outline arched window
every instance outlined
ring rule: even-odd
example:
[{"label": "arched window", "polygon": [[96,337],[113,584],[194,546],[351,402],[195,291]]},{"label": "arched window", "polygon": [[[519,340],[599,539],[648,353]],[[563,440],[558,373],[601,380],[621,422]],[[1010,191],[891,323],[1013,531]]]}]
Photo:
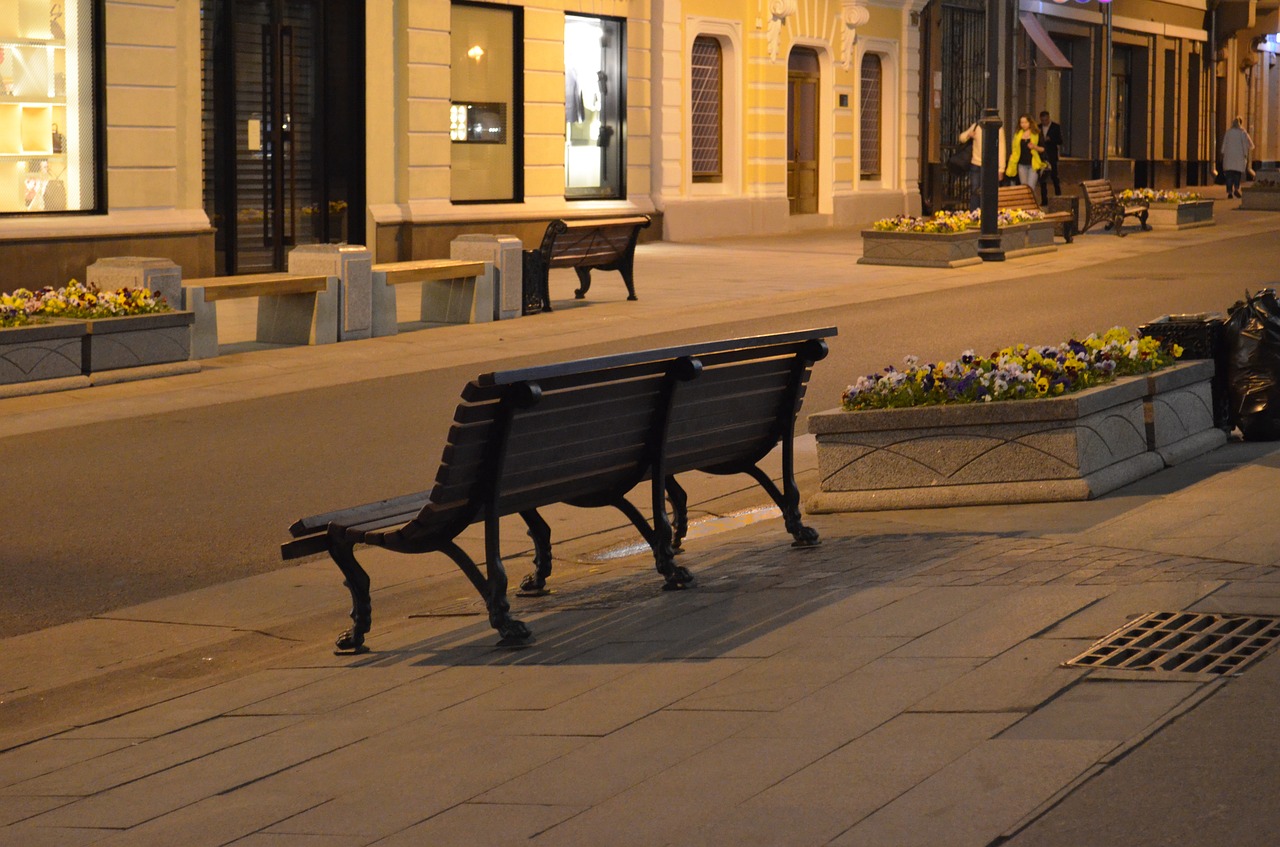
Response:
[{"label": "arched window", "polygon": [[865,53],[861,62],[861,88],[860,121],[861,133],[860,174],[863,179],[877,179],[881,176],[882,124],[882,62],[877,54]]},{"label": "arched window", "polygon": [[691,145],[691,174],[694,182],[719,182],[723,175],[723,126],[722,49],[719,41],[714,37],[700,36],[694,40],[691,61],[692,104]]}]

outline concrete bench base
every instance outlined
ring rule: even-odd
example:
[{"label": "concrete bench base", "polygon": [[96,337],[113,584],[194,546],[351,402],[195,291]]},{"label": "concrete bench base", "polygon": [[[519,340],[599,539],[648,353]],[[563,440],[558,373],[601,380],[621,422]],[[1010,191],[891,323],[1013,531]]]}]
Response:
[{"label": "concrete bench base", "polygon": [[[337,277],[329,276],[325,290],[318,292],[274,295],[268,294],[258,295],[256,341],[264,343],[291,345],[326,344],[338,341],[339,285]],[[184,284],[184,307],[194,314],[192,341],[192,359],[217,357],[219,347],[216,304],[217,299],[227,299],[225,295],[210,297],[207,289],[196,280],[193,285]]]}]

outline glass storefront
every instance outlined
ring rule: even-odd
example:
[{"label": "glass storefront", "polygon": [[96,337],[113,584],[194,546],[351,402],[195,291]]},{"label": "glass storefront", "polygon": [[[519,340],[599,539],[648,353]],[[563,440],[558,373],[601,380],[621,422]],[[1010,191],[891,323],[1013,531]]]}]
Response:
[{"label": "glass storefront", "polygon": [[98,87],[95,77],[95,0],[0,0],[0,213],[94,211],[100,207],[97,114],[95,104]]},{"label": "glass storefront", "polygon": [[617,19],[566,14],[564,49],[565,63],[565,197],[571,199],[612,199],[625,197],[625,43],[624,22]]},{"label": "glass storefront", "polygon": [[456,203],[477,202],[518,202],[522,197],[522,131],[515,84],[522,72],[520,9],[455,2],[451,8],[451,84],[450,127],[451,149],[451,200]]}]

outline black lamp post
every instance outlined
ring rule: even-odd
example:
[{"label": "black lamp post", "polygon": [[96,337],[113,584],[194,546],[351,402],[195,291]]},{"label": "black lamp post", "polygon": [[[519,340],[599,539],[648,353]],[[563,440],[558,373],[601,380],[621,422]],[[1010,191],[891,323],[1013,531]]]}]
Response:
[{"label": "black lamp post", "polygon": [[999,12],[1000,0],[987,0],[986,19],[986,93],[987,106],[980,122],[982,132],[979,255],[984,261],[1005,261],[1005,254],[1001,247],[998,219],[999,153],[1001,120],[998,111],[999,87],[998,82],[1000,41]]}]

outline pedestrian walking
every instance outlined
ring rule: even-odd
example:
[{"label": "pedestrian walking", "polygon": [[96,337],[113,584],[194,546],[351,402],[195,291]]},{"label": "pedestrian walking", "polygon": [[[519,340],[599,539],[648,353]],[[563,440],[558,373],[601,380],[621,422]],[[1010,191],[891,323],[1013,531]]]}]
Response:
[{"label": "pedestrian walking", "polygon": [[1250,170],[1251,152],[1254,147],[1253,141],[1243,126],[1243,118],[1237,116],[1223,137],[1221,145],[1222,163],[1223,172],[1228,198],[1241,198],[1240,184],[1245,172]]},{"label": "pedestrian walking", "polygon": [[1041,173],[1040,189],[1041,193],[1041,207],[1048,207],[1048,184],[1051,179],[1056,197],[1061,195],[1059,168],[1060,150],[1064,142],[1061,127],[1058,123],[1051,120],[1050,114],[1047,110],[1040,113],[1039,131],[1043,152],[1041,157],[1046,164]]},{"label": "pedestrian walking", "polygon": [[1040,144],[1040,136],[1035,125],[1027,113],[1019,117],[1019,126],[1012,139],[1010,155],[1004,172],[1007,177],[1015,178],[1022,184],[1030,186],[1034,194],[1038,182],[1039,171],[1044,166],[1040,155],[1044,148]]},{"label": "pedestrian walking", "polygon": [[[981,204],[982,174],[982,127],[978,122],[974,122],[965,130],[958,137],[961,144],[972,141],[972,149],[969,172],[970,202],[969,206],[970,210],[977,210]],[[1002,125],[998,137],[998,173],[1002,173],[1006,165],[1005,133]]]}]

